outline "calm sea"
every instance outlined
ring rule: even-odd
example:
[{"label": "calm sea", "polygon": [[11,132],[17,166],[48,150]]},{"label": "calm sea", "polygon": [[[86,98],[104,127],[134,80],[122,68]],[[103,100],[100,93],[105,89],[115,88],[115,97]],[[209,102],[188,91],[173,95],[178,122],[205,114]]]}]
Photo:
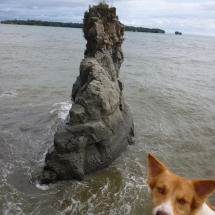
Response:
[{"label": "calm sea", "polygon": [[[123,47],[125,58],[121,68],[120,75],[125,84],[124,95],[133,115],[135,126],[135,145],[129,146],[125,152],[108,169],[89,175],[83,182],[73,181],[61,182],[48,187],[40,187],[35,180],[44,165],[44,159],[46,151],[53,143],[53,136],[58,125],[66,116],[70,107],[70,95],[72,87],[79,73],[79,65],[83,57],[86,42],[80,29],[30,26],[0,25],[0,191],[0,214],[7,215],[122,215],[151,215],[151,201],[149,189],[146,184],[147,170],[147,153],[152,152],[174,172],[188,178],[194,178],[215,179],[215,173],[215,37],[192,36],[184,35],[180,36],[165,34],[154,34],[126,32]],[[215,194],[211,198],[211,203],[215,205]]]}]

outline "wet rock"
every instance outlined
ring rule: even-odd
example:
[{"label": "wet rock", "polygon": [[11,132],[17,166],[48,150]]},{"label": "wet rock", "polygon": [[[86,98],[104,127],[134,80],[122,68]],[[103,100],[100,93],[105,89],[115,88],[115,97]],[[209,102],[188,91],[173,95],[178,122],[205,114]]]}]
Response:
[{"label": "wet rock", "polygon": [[106,4],[100,4],[89,9],[89,11],[85,12],[83,33],[87,41],[85,56],[80,65],[80,73],[73,87],[71,96],[74,102],[65,121],[57,130],[54,137],[54,144],[48,151],[46,155],[44,170],[40,179],[41,183],[49,183],[61,180],[77,179],[80,180],[84,179],[85,175],[102,169],[108,166],[125,150],[128,145],[132,143],[133,129],[133,123],[132,116],[127,105],[125,104],[123,94],[123,83],[119,76],[120,68],[124,58],[121,47],[123,41],[124,29],[124,25],[119,22],[117,17],[115,8],[111,8]]}]

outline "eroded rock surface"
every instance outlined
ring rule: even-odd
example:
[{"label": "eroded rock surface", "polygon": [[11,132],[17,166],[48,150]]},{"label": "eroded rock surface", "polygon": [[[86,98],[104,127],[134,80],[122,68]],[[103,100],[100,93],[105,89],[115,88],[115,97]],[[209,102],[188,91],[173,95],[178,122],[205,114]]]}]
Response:
[{"label": "eroded rock surface", "polygon": [[85,56],[80,65],[80,73],[72,88],[72,98],[74,102],[64,123],[57,130],[54,137],[54,144],[48,151],[46,155],[44,169],[40,181],[45,184],[60,180],[76,179],[80,180],[84,179],[85,175],[94,171],[100,170],[106,167],[120,155],[132,141],[133,131],[133,122],[131,114],[127,105],[125,104],[123,94],[123,84],[119,77],[119,70],[124,58],[121,48],[124,32],[124,25],[119,22],[117,17],[115,8],[110,8],[105,4],[100,4],[91,8],[85,13],[84,20],[84,36],[87,41]]}]

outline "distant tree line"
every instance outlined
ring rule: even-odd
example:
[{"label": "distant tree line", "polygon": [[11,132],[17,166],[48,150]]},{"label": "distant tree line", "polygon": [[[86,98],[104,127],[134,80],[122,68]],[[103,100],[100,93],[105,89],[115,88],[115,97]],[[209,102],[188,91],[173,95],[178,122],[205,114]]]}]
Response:
[{"label": "distant tree line", "polygon": [[[44,21],[36,20],[18,20],[14,19],[16,20],[9,20],[1,21],[1,24],[8,24],[23,25],[27,25],[42,26],[46,26],[63,27],[81,28],[83,28],[83,24],[81,23],[74,23],[70,22],[66,23],[60,22]],[[125,26],[125,31],[140,32],[158,33],[165,33],[165,31],[157,28],[155,29],[146,28],[140,27],[129,26]]]},{"label": "distant tree line", "polygon": [[178,35],[182,35],[182,32],[180,32],[176,31],[175,34]]},{"label": "distant tree line", "polygon": [[81,28],[83,28],[83,24],[77,23],[67,22],[69,23],[57,22],[48,21],[32,20],[18,20],[14,19],[16,20],[9,20],[1,21],[1,24],[11,24],[22,25],[26,25],[43,26],[47,26],[64,27]]},{"label": "distant tree line", "polygon": [[164,35],[165,31],[164,30],[156,28],[156,29],[145,28],[141,27],[126,26],[125,27],[125,31],[141,32],[158,33],[163,33]]}]

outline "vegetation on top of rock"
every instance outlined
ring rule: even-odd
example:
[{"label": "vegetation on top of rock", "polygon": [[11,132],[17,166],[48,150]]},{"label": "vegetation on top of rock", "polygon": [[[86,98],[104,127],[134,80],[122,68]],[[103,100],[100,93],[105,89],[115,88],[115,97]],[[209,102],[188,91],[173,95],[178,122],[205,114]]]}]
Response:
[{"label": "vegetation on top of rock", "polygon": [[110,48],[113,44],[117,43],[121,44],[123,40],[124,30],[125,26],[121,23],[118,20],[118,16],[116,16],[116,8],[112,7],[111,7],[103,1],[104,2],[101,2],[97,5],[93,6],[89,6],[89,10],[85,12],[83,22],[83,29],[84,37],[87,41],[85,55],[90,54],[94,54],[96,53],[98,49],[106,48]]},{"label": "vegetation on top of rock", "polygon": [[175,34],[178,35],[182,35],[182,32],[180,32],[176,31]]},{"label": "vegetation on top of rock", "polygon": [[[97,5],[91,7],[90,5],[89,7],[89,11],[86,11],[84,15],[83,24],[83,29],[84,37],[87,41],[90,39],[89,36],[89,31],[93,26],[94,21],[91,18],[90,14],[92,14],[96,17],[101,18],[105,33],[110,34],[111,34],[111,30],[108,24],[109,22],[110,24],[115,16],[116,18],[116,8],[112,7],[109,7],[109,5],[103,2],[106,2],[104,1],[102,2],[101,2]],[[91,36],[95,36],[97,35],[93,35]]]}]

